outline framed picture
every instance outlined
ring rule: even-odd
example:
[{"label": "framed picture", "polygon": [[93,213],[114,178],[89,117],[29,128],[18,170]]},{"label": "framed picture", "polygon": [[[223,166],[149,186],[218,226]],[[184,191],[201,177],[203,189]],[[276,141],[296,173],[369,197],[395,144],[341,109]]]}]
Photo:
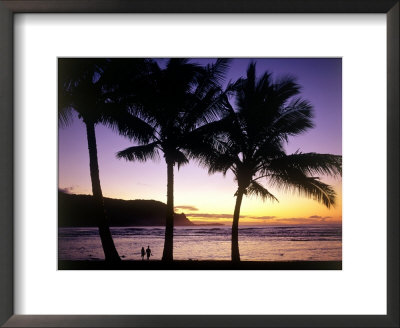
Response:
[{"label": "framed picture", "polygon": [[[284,270],[341,269],[342,255],[341,159],[342,103],[341,95],[342,65],[341,58],[86,58],[58,58],[59,84],[59,107],[58,160],[58,269],[169,270],[201,270],[280,269]],[[97,163],[101,176],[94,172],[83,182],[88,169],[86,155],[88,146],[80,138],[90,115],[83,104],[88,99],[80,94],[80,89],[93,88],[99,92],[93,99],[97,103],[103,94],[108,96],[95,125],[92,148],[97,150],[97,158],[90,151],[90,163]],[[94,200],[91,192],[103,199],[104,212],[109,226],[99,229]],[[69,73],[82,70],[100,77],[93,85],[92,78],[71,86]],[[250,106],[237,105],[249,97],[261,100]],[[248,167],[252,174],[244,184],[238,183],[246,175],[243,166]],[[248,134],[253,136],[247,150],[239,145],[246,142]],[[273,129],[280,138],[266,139]],[[299,162],[308,162],[306,169],[297,170]],[[270,107],[271,99],[280,99],[278,104]],[[238,141],[237,134],[241,129],[244,140]],[[104,93],[108,83],[108,78],[113,87]],[[247,89],[252,87],[260,91],[254,94]],[[247,158],[238,159],[241,153],[248,153]],[[311,174],[321,174],[317,182]],[[297,195],[306,196],[300,204]],[[101,170],[103,166],[111,167],[109,171]],[[126,145],[126,138],[131,139],[132,144]],[[306,138],[306,130],[313,130]],[[218,165],[223,166],[218,176]],[[168,195],[165,199],[165,181]],[[174,158],[167,162],[161,158]],[[110,126],[116,133],[110,134]],[[186,81],[183,85],[175,81]],[[277,130],[278,123],[284,125]]]},{"label": "framed picture", "polygon": [[[172,326],[183,327],[212,326],[252,327],[343,326],[398,326],[398,161],[399,1],[308,2],[291,1],[275,3],[271,1],[215,3],[94,1],[89,4],[64,1],[1,1],[2,47],[1,116],[1,178],[1,323],[5,326]],[[298,110],[304,120],[308,115],[316,132],[296,143],[290,134],[288,146],[276,148],[276,154],[263,161],[245,187],[239,170],[245,159],[240,150],[235,156],[241,161],[227,164],[235,150],[233,139],[236,134],[222,121],[237,122],[240,130],[255,124],[245,135],[261,133],[261,114],[253,122],[241,100],[252,84],[271,95],[291,85],[297,91],[277,108],[277,115]],[[162,126],[175,115],[171,112],[156,124],[160,109],[167,101],[159,86],[171,67],[191,68],[197,75],[183,95],[201,94],[200,88],[211,79],[216,86],[211,110],[190,131],[194,133],[175,149],[171,175],[167,174],[169,141],[177,137],[177,130],[164,140]],[[103,225],[91,220],[90,214],[81,215],[96,199],[96,168],[87,113],[78,111],[78,99],[68,103],[84,84],[73,79],[76,68],[97,67],[90,72],[89,85],[102,83],[101,92],[108,92],[101,120],[105,128],[97,126],[95,131],[105,212],[111,223],[112,240],[122,261],[114,263]],[[319,190],[301,189],[312,200],[304,203],[271,190],[267,183],[299,178],[298,157],[304,162],[309,153],[325,164],[316,168],[307,164],[307,176]],[[153,134],[129,135],[133,120],[152,127]],[[135,207],[135,214],[150,201],[145,217],[123,217],[127,207]],[[125,97],[125,76],[142,92]],[[118,120],[105,109],[116,104],[127,109]],[[257,203],[251,196],[282,200],[281,206]],[[340,177],[343,146],[343,220],[341,179],[327,181],[317,175]],[[168,235],[168,221],[162,221],[166,211],[171,215],[176,231]],[[140,167],[135,160],[160,158],[158,165],[146,160]],[[311,204],[319,202],[331,209],[327,212]],[[182,115],[190,115],[190,106],[178,116],[182,127]],[[128,66],[139,72],[133,81]],[[225,128],[211,131],[208,123]],[[72,13],[96,13],[101,15],[76,15]],[[168,177],[175,176],[174,190]],[[220,146],[230,138],[229,147]],[[373,170],[375,179],[366,178]],[[157,150],[147,151],[153,143]],[[297,179],[295,193],[300,187]]]}]

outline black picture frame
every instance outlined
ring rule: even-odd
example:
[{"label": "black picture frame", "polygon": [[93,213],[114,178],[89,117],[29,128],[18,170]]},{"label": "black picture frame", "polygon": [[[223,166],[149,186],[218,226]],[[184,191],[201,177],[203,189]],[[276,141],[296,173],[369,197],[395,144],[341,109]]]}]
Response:
[{"label": "black picture frame", "polygon": [[[399,327],[399,141],[399,0],[213,0],[190,1],[185,0],[0,0],[0,184],[0,323],[6,327],[241,327]],[[17,13],[385,13],[387,17],[387,248],[387,315],[266,315],[237,316],[223,315],[151,315],[113,316],[61,315],[14,315],[13,298],[14,281],[13,260],[13,199],[14,167],[13,156],[14,152],[13,135],[13,16]]]}]

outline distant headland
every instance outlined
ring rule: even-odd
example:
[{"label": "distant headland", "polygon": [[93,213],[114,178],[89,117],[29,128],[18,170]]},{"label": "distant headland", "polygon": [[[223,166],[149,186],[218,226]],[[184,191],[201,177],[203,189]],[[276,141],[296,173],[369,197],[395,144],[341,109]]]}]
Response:
[{"label": "distant headland", "polygon": [[[166,210],[166,204],[155,200],[124,200],[120,199],[104,198],[104,204],[106,213],[109,220],[110,226],[165,226]],[[93,199],[91,195],[83,195],[69,194],[59,190],[58,195],[58,223],[59,227],[88,227],[97,226],[96,219],[93,214],[94,210]],[[174,226],[223,225],[221,224],[195,224],[188,219],[184,213],[179,214],[175,213],[174,222]]]}]

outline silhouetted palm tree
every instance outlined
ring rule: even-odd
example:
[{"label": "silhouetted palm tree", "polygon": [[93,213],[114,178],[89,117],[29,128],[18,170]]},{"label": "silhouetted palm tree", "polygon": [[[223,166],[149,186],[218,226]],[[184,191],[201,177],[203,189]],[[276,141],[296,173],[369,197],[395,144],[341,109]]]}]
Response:
[{"label": "silhouetted palm tree", "polygon": [[92,59],[72,58],[70,59],[59,59],[58,105],[59,115],[59,123],[62,127],[70,124],[72,117],[72,112],[76,111],[86,127],[89,156],[89,162],[93,196],[96,211],[95,215],[98,221],[99,232],[106,261],[121,261],[115,247],[109,227],[109,223],[104,208],[102,189],[100,183],[95,127],[100,122],[132,138],[146,141],[151,131],[146,131],[146,126],[140,125],[141,121],[136,120],[111,99],[119,92],[119,84],[123,84],[125,75],[121,75],[122,68],[131,75],[143,64],[143,60],[130,60],[129,65],[123,60]]},{"label": "silhouetted palm tree", "polygon": [[161,151],[167,165],[167,204],[166,223],[164,247],[162,259],[166,261],[173,261],[174,197],[174,165],[181,166],[188,163],[187,155],[189,150],[197,145],[199,141],[192,138],[196,135],[195,131],[201,126],[219,118],[218,113],[226,108],[227,98],[220,88],[220,82],[224,75],[229,61],[225,59],[219,59],[215,64],[204,67],[190,62],[186,59],[170,59],[163,70],[155,61],[147,75],[146,73],[140,81],[131,85],[133,92],[130,100],[131,104],[129,109],[132,115],[140,119],[152,129],[153,133],[149,141],[126,149],[117,153],[117,157],[132,161],[144,161],[158,159]]},{"label": "silhouetted palm tree", "polygon": [[267,72],[258,79],[256,77],[255,63],[251,63],[248,68],[246,78],[239,79],[234,85],[235,93],[235,110],[231,107],[228,115],[219,121],[210,124],[201,128],[201,133],[208,138],[209,147],[192,153],[192,156],[197,157],[202,165],[208,168],[209,173],[221,172],[225,175],[228,170],[232,171],[237,182],[238,188],[235,194],[236,202],[233,216],[231,253],[232,261],[240,261],[238,234],[240,211],[243,195],[254,195],[266,199],[277,201],[276,197],[260,182],[261,178],[272,187],[276,187],[286,191],[295,191],[304,196],[314,199],[329,208],[335,203],[335,193],[332,187],[322,182],[315,175],[341,175],[341,156],[328,154],[306,153],[296,152],[287,156],[284,150],[283,146],[290,136],[295,136],[301,134],[313,126],[312,106],[306,101],[296,96],[300,91],[300,87],[293,78],[289,77],[273,82],[271,78],[271,74]]}]

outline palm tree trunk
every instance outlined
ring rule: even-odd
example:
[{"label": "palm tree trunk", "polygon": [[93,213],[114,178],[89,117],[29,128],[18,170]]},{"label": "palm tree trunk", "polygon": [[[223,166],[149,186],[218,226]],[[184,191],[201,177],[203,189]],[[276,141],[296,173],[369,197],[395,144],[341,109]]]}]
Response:
[{"label": "palm tree trunk", "polygon": [[103,197],[100,183],[98,163],[97,152],[97,148],[94,123],[90,122],[85,122],[86,125],[90,165],[90,171],[92,186],[92,190],[98,226],[103,249],[106,261],[117,262],[121,260],[118,254],[113,241],[104,207]]},{"label": "palm tree trunk", "polygon": [[232,235],[231,254],[232,262],[240,262],[239,245],[238,235],[239,225],[240,210],[244,192],[243,190],[239,189],[237,194],[235,208],[233,217],[232,230]]},{"label": "palm tree trunk", "polygon": [[166,224],[165,233],[164,248],[163,253],[162,260],[168,262],[173,260],[173,239],[174,217],[174,202],[173,193],[174,175],[173,168],[174,166],[172,161],[167,161],[167,203]]}]

